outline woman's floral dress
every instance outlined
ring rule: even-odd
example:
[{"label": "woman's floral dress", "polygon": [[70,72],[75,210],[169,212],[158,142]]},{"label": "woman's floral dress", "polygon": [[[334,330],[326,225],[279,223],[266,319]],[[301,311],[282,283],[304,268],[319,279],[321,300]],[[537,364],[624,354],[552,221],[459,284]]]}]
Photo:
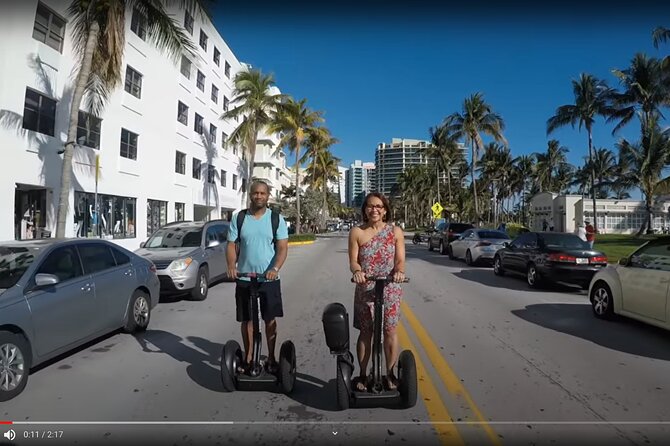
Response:
[{"label": "woman's floral dress", "polygon": [[[395,244],[394,227],[388,223],[384,228],[379,231],[372,239],[359,247],[358,261],[366,275],[382,276],[391,274],[394,268]],[[356,285],[354,300],[354,328],[364,331],[371,332],[373,328],[375,285],[374,281]],[[384,331],[392,331],[398,325],[400,310],[400,304],[402,296],[402,289],[399,283],[388,283],[385,288],[384,297]]]}]

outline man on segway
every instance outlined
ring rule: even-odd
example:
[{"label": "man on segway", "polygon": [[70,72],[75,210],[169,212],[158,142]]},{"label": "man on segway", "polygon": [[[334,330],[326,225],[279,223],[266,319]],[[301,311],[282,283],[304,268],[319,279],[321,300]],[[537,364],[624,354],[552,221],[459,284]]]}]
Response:
[{"label": "man on segway", "polygon": [[238,277],[238,271],[263,274],[265,278],[259,285],[261,315],[265,323],[268,354],[265,366],[269,373],[276,374],[278,365],[275,354],[275,348],[277,336],[277,328],[276,317],[283,317],[283,310],[279,272],[287,257],[288,249],[288,231],[285,219],[275,211],[268,209],[267,205],[270,192],[268,184],[262,181],[256,180],[250,186],[251,207],[233,215],[228,234],[227,257],[229,279],[236,279],[236,305],[237,321],[241,323],[241,330],[244,347],[244,362],[238,366],[237,373],[248,373],[248,365],[252,362],[253,317],[250,313],[248,302],[250,297],[250,278]]}]

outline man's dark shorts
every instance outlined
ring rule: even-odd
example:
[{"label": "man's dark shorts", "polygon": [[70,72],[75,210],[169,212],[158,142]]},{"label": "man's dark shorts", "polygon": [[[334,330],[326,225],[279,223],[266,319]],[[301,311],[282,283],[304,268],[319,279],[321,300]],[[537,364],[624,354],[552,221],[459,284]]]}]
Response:
[{"label": "man's dark shorts", "polygon": [[[261,314],[263,321],[269,321],[277,317],[283,317],[283,308],[281,294],[280,279],[274,281],[260,282],[259,287]],[[250,313],[249,303],[251,282],[239,280],[236,283],[236,292],[235,290],[237,322],[250,321],[253,319]]]}]

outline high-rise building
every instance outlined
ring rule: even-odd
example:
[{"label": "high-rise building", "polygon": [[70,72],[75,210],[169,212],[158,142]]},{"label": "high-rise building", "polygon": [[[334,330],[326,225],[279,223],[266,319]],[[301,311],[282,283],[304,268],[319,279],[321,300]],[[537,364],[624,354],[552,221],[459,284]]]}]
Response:
[{"label": "high-rise building", "polygon": [[[229,143],[228,138],[241,121],[220,119],[221,114],[230,108],[236,73],[247,68],[234,54],[206,15],[191,15],[175,6],[167,12],[192,38],[196,54],[192,57],[186,55],[176,64],[152,44],[151,32],[142,13],[132,7],[133,2],[126,3],[125,38],[121,71],[123,83],[110,96],[101,116],[93,116],[85,100],[79,110],[72,173],[72,191],[67,199],[66,237],[102,237],[134,250],[154,230],[170,221],[228,217],[244,205],[247,171],[242,149]],[[7,210],[0,218],[0,239],[23,239],[53,236],[58,212],[63,148],[67,137],[70,103],[74,88],[72,74],[78,63],[71,35],[74,23],[67,20],[67,2],[56,0],[25,0],[4,4],[0,20],[0,64],[3,68],[0,85],[0,144],[8,161],[0,167],[0,208]],[[276,170],[269,174],[276,181]]]},{"label": "high-rise building", "polygon": [[360,207],[362,204],[366,194],[372,191],[373,187],[369,179],[373,177],[375,171],[375,167],[374,163],[368,162],[364,163],[360,160],[355,160],[354,162],[346,172],[346,186],[347,206],[352,207]]},{"label": "high-rise building", "polygon": [[347,169],[342,166],[338,166],[338,178],[335,180],[328,180],[328,188],[330,192],[338,196],[341,204],[346,203],[346,173]]}]

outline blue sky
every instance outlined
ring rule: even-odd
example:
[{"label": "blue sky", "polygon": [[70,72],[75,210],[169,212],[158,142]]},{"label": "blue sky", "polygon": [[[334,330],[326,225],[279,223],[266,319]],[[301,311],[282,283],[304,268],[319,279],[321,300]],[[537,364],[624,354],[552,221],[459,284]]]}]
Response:
[{"label": "blue sky", "polygon": [[[396,137],[428,139],[428,128],[437,124],[447,115],[460,109],[464,98],[479,91],[506,122],[505,134],[514,156],[546,150],[548,138],[556,138],[570,150],[568,160],[580,166],[587,151],[587,134],[567,126],[546,137],[546,122],[558,106],[573,102],[571,81],[584,71],[606,80],[612,86],[619,85],[610,70],[626,68],[637,51],[660,57],[670,54],[670,42],[657,49],[652,46],[651,31],[658,26],[670,27],[668,5],[655,9],[644,1],[635,3],[635,9],[613,3],[585,6],[577,2],[531,10],[512,3],[503,9],[492,4],[476,2],[478,9],[458,8],[418,0],[412,7],[394,2],[346,2],[317,9],[310,3],[278,3],[284,7],[279,11],[270,4],[259,3],[253,11],[226,2],[214,8],[213,16],[219,30],[239,59],[274,75],[281,90],[299,99],[305,97],[311,107],[325,112],[326,124],[340,141],[332,150],[348,166],[355,158],[373,162],[375,146]],[[599,120],[595,126],[594,141],[596,146],[614,149],[614,143],[621,136],[637,140],[637,123],[632,123],[615,137],[611,135],[613,125]]]}]

